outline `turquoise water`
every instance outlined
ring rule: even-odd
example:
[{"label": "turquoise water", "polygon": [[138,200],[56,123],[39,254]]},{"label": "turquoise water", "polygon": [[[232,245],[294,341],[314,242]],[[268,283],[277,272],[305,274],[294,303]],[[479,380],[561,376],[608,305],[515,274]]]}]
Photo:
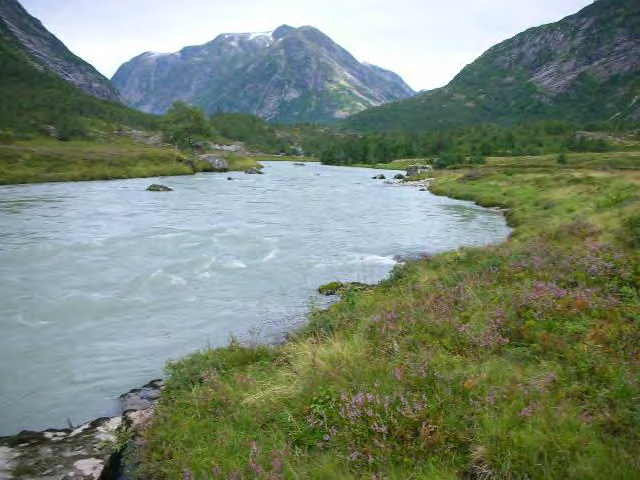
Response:
[{"label": "turquoise water", "polygon": [[[385,278],[400,256],[439,252],[465,245],[483,245],[504,240],[509,232],[501,215],[472,204],[433,195],[412,187],[388,185],[370,178],[379,171],[315,165],[300,167],[288,163],[266,162],[265,175],[215,174],[151,179],[10,186],[0,187],[0,435],[60,426],[118,413],[117,396],[160,375],[166,361],[203,347],[225,345],[232,335],[248,341],[278,341],[291,329],[301,324],[319,285],[333,280],[375,282]],[[145,187],[156,181],[173,187],[174,192],[146,192]]]}]

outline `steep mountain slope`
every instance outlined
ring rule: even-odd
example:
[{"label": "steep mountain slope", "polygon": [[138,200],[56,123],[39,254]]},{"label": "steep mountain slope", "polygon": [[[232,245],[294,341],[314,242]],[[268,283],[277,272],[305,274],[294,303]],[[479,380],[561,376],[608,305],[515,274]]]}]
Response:
[{"label": "steep mountain slope", "polygon": [[407,100],[368,110],[349,118],[346,123],[353,128],[365,130],[419,130],[460,126],[489,122],[511,124],[519,121],[552,117],[580,121],[599,121],[616,117],[640,120],[640,2],[636,0],[598,0],[581,11],[558,22],[530,29],[491,48],[475,61],[463,69],[446,87],[426,92]]},{"label": "steep mountain slope", "polygon": [[147,112],[162,113],[177,99],[200,106],[210,113],[225,111],[257,114],[264,119],[284,122],[333,121],[368,108],[411,96],[414,92],[393,72],[359,62],[349,53],[317,29],[307,26],[296,28],[284,25],[272,32],[253,34],[222,34],[207,44],[185,48],[174,54],[145,53],[122,65],[112,79],[130,105]]},{"label": "steep mountain slope", "polygon": [[100,98],[113,101],[121,101],[120,96],[116,88],[92,66],[70,52],[65,45],[45,28],[40,21],[30,15],[20,4],[17,0],[0,0],[0,30],[5,40],[13,43],[25,52],[31,61],[41,69],[49,71],[83,91]]},{"label": "steep mountain slope", "polygon": [[[33,134],[50,134],[53,126],[58,133],[64,130],[73,136],[81,132],[89,122],[97,119],[102,122],[114,123],[153,128],[157,123],[157,119],[147,114],[136,111],[116,102],[104,100],[79,89],[77,84],[62,78],[55,72],[35,61],[30,51],[17,39],[5,20],[8,6],[15,12],[25,12],[17,7],[13,0],[1,0],[0,37],[0,91],[2,95],[0,102],[0,131],[8,131],[18,136],[29,136]],[[91,72],[91,67],[78,58],[77,63],[81,69],[76,71]],[[24,19],[12,17],[12,24],[38,21],[30,17]],[[63,44],[59,52],[67,52]],[[52,44],[60,41],[53,37]],[[99,87],[101,83],[97,81],[93,85]],[[115,92],[115,88],[102,93]]]}]

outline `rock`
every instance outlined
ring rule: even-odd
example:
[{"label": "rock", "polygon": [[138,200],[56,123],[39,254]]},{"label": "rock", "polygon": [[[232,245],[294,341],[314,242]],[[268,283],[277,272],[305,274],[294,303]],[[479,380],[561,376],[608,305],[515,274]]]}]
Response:
[{"label": "rock", "polygon": [[292,164],[295,166],[306,166],[306,164],[302,162],[296,162]]},{"label": "rock", "polygon": [[263,174],[263,173],[259,168],[255,167],[252,167],[250,168],[243,173],[247,174]]},{"label": "rock", "polygon": [[7,42],[27,57],[36,69],[49,72],[90,95],[114,102],[119,102],[123,100],[117,88],[93,67],[69,51],[63,43],[44,27],[40,21],[32,16],[16,1],[1,1],[0,6],[0,15],[3,25],[2,41]]},{"label": "rock", "polygon": [[199,161],[203,161],[208,162],[211,166],[211,171],[220,172],[225,172],[229,170],[229,165],[227,160],[222,157],[216,155],[208,154],[204,154],[197,157]]},{"label": "rock", "polygon": [[418,175],[424,173],[429,173],[433,171],[433,167],[430,165],[411,165],[407,167],[406,175],[409,176]]},{"label": "rock", "polygon": [[399,263],[405,263],[410,261],[421,260],[427,260],[433,258],[433,254],[425,252],[416,253],[403,255],[398,255],[394,256],[394,260]]},{"label": "rock", "polygon": [[74,429],[65,429],[61,430],[51,429],[40,432],[24,431],[15,436],[0,438],[0,478],[77,479],[99,479],[111,462],[117,438],[117,433],[123,422],[123,417],[101,418],[84,424]]},{"label": "rock", "polygon": [[156,379],[137,389],[133,389],[119,397],[122,403],[124,412],[142,410],[152,407],[158,400],[165,385],[163,379]]},{"label": "rock", "polygon": [[372,179],[377,180],[385,180],[386,178],[387,177],[383,174],[380,174],[373,177],[372,178]]},{"label": "rock", "polygon": [[357,282],[330,282],[330,283],[322,285],[318,288],[318,292],[322,295],[328,296],[335,295],[342,295],[348,291],[361,291],[373,289],[375,285],[370,285]]},{"label": "rock", "polygon": [[118,432],[125,426],[132,432],[132,436],[125,449],[132,452],[138,441],[136,433],[147,427],[155,411],[155,406],[164,387],[164,380],[154,380],[140,388],[134,389],[120,396],[124,412],[122,416],[98,419],[84,424],[76,428],[62,429],[50,429],[40,432],[24,431],[10,437],[0,437],[0,479],[18,478],[50,480],[67,479],[88,479],[129,478],[122,475],[127,466],[123,464],[123,454],[116,450],[122,448],[122,444],[118,442]]},{"label": "rock", "polygon": [[393,183],[394,182],[387,180],[382,183],[389,185],[393,185]]},{"label": "rock", "polygon": [[232,181],[234,179],[231,177],[227,177],[228,182],[229,181]]},{"label": "rock", "polygon": [[405,175],[399,173],[397,174],[393,177],[396,180],[404,180],[406,178]]},{"label": "rock", "polygon": [[155,411],[155,406],[160,397],[165,384],[162,379],[157,379],[152,381],[138,389],[134,389],[120,396],[124,412],[123,416],[125,424],[127,427],[139,430],[147,426]]},{"label": "rock", "polygon": [[173,189],[167,186],[159,184],[151,184],[147,189],[147,191],[161,192],[168,191],[173,191]]},{"label": "rock", "polygon": [[[150,113],[165,114],[169,99],[178,99],[212,113],[219,109],[223,111],[250,111],[265,120],[278,123],[323,122],[340,119],[365,108],[412,96],[415,92],[396,75],[388,71],[357,61],[345,50],[315,28],[307,26],[296,28],[281,26],[272,34],[224,33],[203,45],[186,47],[179,55],[150,53],[139,55],[117,70],[112,83],[120,90],[130,106]],[[333,90],[336,84],[341,84],[341,93],[337,96]],[[291,149],[301,152],[299,146],[291,145]],[[219,149],[232,147],[219,144]],[[299,101],[310,97],[314,101]]]},{"label": "rock", "polygon": [[245,149],[244,144],[240,143],[236,143],[232,144],[210,144],[210,147],[214,150],[229,152],[240,153],[246,153]]}]

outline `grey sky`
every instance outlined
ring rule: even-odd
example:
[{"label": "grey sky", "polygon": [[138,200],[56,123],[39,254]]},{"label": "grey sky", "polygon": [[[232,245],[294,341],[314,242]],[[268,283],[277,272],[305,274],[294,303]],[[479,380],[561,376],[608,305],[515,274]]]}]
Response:
[{"label": "grey sky", "polygon": [[314,25],[359,59],[396,71],[416,90],[443,86],[463,67],[493,45],[529,27],[556,21],[590,4],[591,0],[288,0],[20,0],[24,7],[67,45],[75,53],[92,64],[109,78],[123,62],[144,51],[174,52],[185,46],[205,43],[221,33],[270,31],[285,23],[293,26]]}]

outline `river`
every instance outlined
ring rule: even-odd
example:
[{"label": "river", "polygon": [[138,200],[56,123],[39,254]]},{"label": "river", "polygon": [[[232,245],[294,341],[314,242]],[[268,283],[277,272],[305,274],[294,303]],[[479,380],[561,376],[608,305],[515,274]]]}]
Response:
[{"label": "river", "polygon": [[[383,279],[395,264],[394,256],[441,252],[465,245],[484,245],[504,240],[510,232],[502,215],[467,202],[436,196],[413,187],[401,187],[370,179],[381,171],[310,164],[303,167],[287,162],[264,162],[266,175],[216,174],[150,179],[6,186],[0,188],[0,435],[67,425],[119,413],[118,395],[161,375],[166,361],[204,347],[225,345],[232,335],[246,341],[277,341],[302,322],[312,303],[317,302],[316,287],[335,280],[371,283]],[[171,186],[174,192],[146,192],[145,187],[156,181]]]}]

